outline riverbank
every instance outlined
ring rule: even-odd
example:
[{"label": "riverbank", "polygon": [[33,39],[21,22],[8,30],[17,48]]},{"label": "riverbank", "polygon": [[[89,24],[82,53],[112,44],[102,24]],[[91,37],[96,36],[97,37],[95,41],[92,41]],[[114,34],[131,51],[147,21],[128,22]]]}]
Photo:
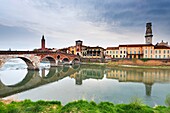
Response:
[{"label": "riverbank", "polygon": [[122,67],[133,68],[137,68],[146,69],[144,68],[149,69],[170,69],[170,65],[169,61],[168,63],[166,63],[159,61],[146,61],[146,62],[139,60],[119,60],[121,61],[111,62],[105,63],[89,62],[82,62],[83,65],[97,65],[101,66],[114,67]]},{"label": "riverbank", "polygon": [[0,102],[0,113],[170,113],[170,107],[162,106],[157,106],[153,108],[143,104],[138,101],[135,100],[128,104],[115,104],[107,102],[102,102],[98,104],[92,101],[90,102],[82,100],[71,102],[67,104],[64,106],[58,101],[41,101],[33,102],[29,100],[24,100],[26,101],[16,102],[12,102],[7,104],[2,102]]}]

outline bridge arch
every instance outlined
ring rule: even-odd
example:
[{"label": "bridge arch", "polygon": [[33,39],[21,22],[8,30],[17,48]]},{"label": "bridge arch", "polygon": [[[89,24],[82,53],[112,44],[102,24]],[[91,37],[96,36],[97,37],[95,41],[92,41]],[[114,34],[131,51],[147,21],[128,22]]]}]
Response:
[{"label": "bridge arch", "polygon": [[21,59],[27,64],[28,68],[28,69],[32,69],[34,66],[30,59],[29,59],[25,57],[17,57],[15,58],[20,58]]},{"label": "bridge arch", "polygon": [[42,58],[41,61],[46,58],[46,60],[47,58],[50,63],[51,68],[52,67],[56,66],[56,61],[54,57],[50,56],[46,56]]},{"label": "bridge arch", "polygon": [[3,64],[2,62],[1,67],[10,60],[13,59],[19,58],[20,59],[26,63],[27,67],[27,69],[36,69],[36,65],[35,67],[33,63],[29,58],[25,57],[7,57],[4,61],[3,59]]},{"label": "bridge arch", "polygon": [[65,64],[69,64],[70,61],[69,58],[66,57],[62,59],[62,63]]}]

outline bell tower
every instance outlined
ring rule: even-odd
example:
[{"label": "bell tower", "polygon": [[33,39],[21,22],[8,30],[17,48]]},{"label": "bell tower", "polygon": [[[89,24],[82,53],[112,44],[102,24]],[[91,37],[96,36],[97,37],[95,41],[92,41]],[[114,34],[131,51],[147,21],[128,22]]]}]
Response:
[{"label": "bell tower", "polygon": [[41,49],[44,50],[45,48],[45,39],[43,34],[41,41]]},{"label": "bell tower", "polygon": [[152,39],[153,35],[152,34],[152,23],[150,22],[151,23],[146,23],[146,28],[145,39],[145,43],[148,44],[152,44]]}]

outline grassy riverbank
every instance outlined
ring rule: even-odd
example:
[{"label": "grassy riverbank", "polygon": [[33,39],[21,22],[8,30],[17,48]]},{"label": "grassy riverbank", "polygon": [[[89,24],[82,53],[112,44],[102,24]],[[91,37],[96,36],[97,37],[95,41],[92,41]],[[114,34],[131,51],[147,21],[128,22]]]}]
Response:
[{"label": "grassy riverbank", "polygon": [[129,104],[119,104],[115,105],[112,103],[106,102],[102,102],[98,104],[97,104],[94,102],[90,102],[82,100],[71,102],[67,104],[64,106],[61,105],[61,102],[57,101],[41,101],[33,102],[29,100],[24,100],[26,101],[17,102],[13,102],[9,104],[6,104],[2,102],[0,102],[0,113],[170,113],[170,107],[160,106],[155,107],[153,108],[143,104],[137,101],[134,101]]},{"label": "grassy riverbank", "polygon": [[155,63],[155,61],[153,62],[154,61],[146,62],[147,63],[136,61],[138,62],[131,61],[127,61],[121,60],[123,61],[115,62],[102,63],[90,62],[84,62],[81,64],[88,65],[104,66],[113,67],[120,67],[135,68],[140,68],[144,69],[142,68],[146,69],[144,68],[149,69],[153,69],[151,68],[158,69],[170,69],[170,65],[168,64],[169,65],[165,64],[167,65],[161,63],[157,64],[159,63]]}]

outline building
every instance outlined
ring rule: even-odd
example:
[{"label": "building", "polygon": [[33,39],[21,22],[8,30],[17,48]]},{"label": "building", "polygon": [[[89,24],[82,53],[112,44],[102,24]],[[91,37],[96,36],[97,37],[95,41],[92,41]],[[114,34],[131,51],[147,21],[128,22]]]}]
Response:
[{"label": "building", "polygon": [[96,58],[94,59],[99,58],[104,58],[104,48],[98,46],[94,47],[87,46],[83,45],[83,41],[79,40],[76,40],[78,41],[74,41],[76,42],[75,46],[71,46],[67,48],[60,49],[60,51],[72,54],[78,55],[83,58]]},{"label": "building", "polygon": [[146,26],[145,40],[145,44],[132,44],[120,45],[117,47],[107,47],[106,50],[106,56],[110,56],[112,58],[130,58],[130,59],[135,58],[142,59],[140,58],[145,58],[162,59],[166,59],[170,58],[170,45],[169,47],[168,42],[163,42],[163,39],[162,42],[158,43],[155,45],[152,44],[153,37],[152,32],[152,25],[151,23],[147,23]]},{"label": "building", "polygon": [[[121,56],[117,56],[119,55],[119,47],[107,47],[106,50],[106,54],[108,58],[119,58]],[[111,57],[109,57],[109,56],[110,56]],[[126,57],[126,56],[125,55],[125,57]]]}]

